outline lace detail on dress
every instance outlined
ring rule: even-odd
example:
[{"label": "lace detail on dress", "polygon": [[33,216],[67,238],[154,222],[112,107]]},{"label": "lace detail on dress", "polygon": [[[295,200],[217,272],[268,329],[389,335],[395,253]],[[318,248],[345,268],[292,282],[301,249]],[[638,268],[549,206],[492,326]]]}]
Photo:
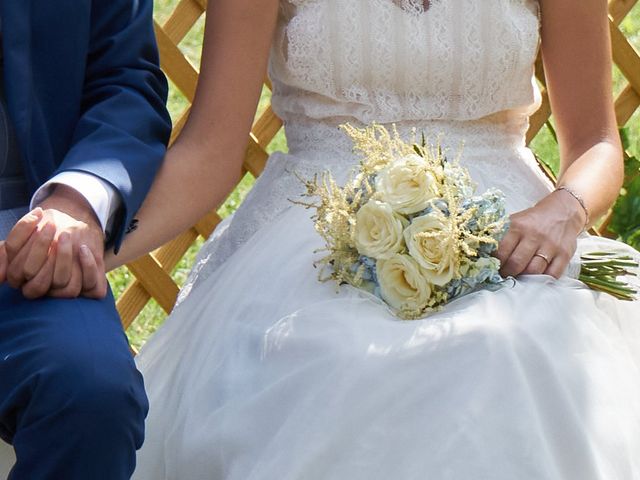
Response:
[{"label": "lace detail on dress", "polygon": [[292,114],[317,119],[342,116],[356,119],[364,123],[432,119],[473,120],[503,110],[532,104],[536,95],[531,81],[538,42],[538,6],[536,0],[433,0],[426,11],[421,0],[292,0],[283,3],[270,64],[270,71],[274,86],[274,110],[285,122]]}]

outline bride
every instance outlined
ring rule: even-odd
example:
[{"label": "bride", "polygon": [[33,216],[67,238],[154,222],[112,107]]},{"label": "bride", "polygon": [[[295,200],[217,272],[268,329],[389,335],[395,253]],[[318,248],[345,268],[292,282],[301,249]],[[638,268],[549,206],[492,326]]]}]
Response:
[{"label": "bride", "polygon": [[[141,352],[137,362],[145,377],[151,406],[146,443],[140,453],[136,479],[283,479],[499,479],[640,480],[640,302],[622,302],[563,275],[575,253],[606,249],[640,256],[626,245],[581,234],[610,207],[623,180],[621,152],[612,104],[606,0],[220,0],[209,2],[201,78],[189,123],[171,151],[139,218],[140,225],[112,263],[127,261],[168,240],[220,203],[236,183],[268,56],[275,112],[284,120],[290,153],[273,155],[252,192],[230,222],[220,227],[203,249],[177,309]],[[503,274],[518,277],[513,286],[470,294],[423,321],[400,321],[353,289],[319,283],[313,265],[321,241],[306,210],[289,202],[303,191],[299,179],[327,169],[343,180],[357,160],[338,125],[375,122],[397,126],[403,136],[415,129],[432,137],[440,134],[445,147],[455,152],[463,141],[462,161],[482,189],[497,187],[505,193],[513,225],[498,251]],[[529,117],[539,106],[540,94],[531,76],[540,44],[560,142],[561,172],[557,190],[541,175],[524,140]]]}]

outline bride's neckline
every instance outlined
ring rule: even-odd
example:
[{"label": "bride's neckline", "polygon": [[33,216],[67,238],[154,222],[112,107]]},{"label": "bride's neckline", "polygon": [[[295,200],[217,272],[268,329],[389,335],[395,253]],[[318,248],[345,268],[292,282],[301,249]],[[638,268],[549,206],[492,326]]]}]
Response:
[{"label": "bride's neckline", "polygon": [[433,6],[440,2],[440,0],[390,0],[394,5],[403,11],[408,13],[421,14],[427,14]]}]

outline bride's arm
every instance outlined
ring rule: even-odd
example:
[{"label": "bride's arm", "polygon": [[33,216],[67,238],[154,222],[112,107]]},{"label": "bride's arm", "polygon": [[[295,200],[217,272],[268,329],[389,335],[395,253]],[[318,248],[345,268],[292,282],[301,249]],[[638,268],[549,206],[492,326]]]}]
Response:
[{"label": "bride's arm", "polygon": [[[503,273],[509,275],[525,273],[545,273],[558,277],[562,274],[575,250],[576,237],[583,228],[590,225],[607,211],[618,195],[623,181],[623,162],[612,97],[610,38],[606,0],[540,0],[542,16],[542,52],[548,88],[559,140],[561,163],[558,185],[569,189],[553,192],[534,207],[512,216],[512,227],[500,247],[498,256],[503,262]],[[549,266],[536,252],[546,256],[551,260]]]},{"label": "bride's arm", "polygon": [[590,213],[590,224],[606,213],[619,194],[623,179],[622,153],[613,103],[611,47],[606,0],[542,0],[542,51],[552,109],[555,117],[561,156],[561,169],[558,184],[570,186],[583,198]]},{"label": "bride's arm", "polygon": [[239,178],[250,129],[258,102],[277,15],[278,0],[217,0],[208,2],[200,78],[191,113],[182,133],[168,152],[151,190],[137,216],[138,228],[127,236],[118,255],[108,254],[106,261],[109,269],[130,261],[163,244],[194,224],[205,214],[219,205],[234,187]]}]

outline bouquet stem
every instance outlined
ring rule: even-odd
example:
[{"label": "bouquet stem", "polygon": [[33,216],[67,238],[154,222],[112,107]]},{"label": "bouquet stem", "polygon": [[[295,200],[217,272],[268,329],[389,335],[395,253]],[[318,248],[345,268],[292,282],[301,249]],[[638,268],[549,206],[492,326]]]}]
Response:
[{"label": "bouquet stem", "polygon": [[581,271],[578,279],[594,290],[608,293],[622,300],[626,300],[630,301],[635,299],[638,291],[627,283],[618,277],[628,275],[637,276],[637,272],[633,269],[638,269],[640,265],[631,257],[608,252],[594,252],[581,256]]}]

